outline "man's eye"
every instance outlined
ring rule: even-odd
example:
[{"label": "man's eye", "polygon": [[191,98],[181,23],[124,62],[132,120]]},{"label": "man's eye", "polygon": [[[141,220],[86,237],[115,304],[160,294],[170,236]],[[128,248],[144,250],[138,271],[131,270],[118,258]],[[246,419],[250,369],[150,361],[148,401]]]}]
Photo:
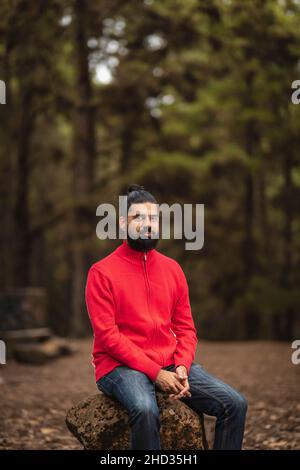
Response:
[{"label": "man's eye", "polygon": [[[135,216],[135,220],[142,221],[142,220],[146,220],[146,217],[148,217],[144,214],[140,214]],[[151,220],[155,222],[160,218],[156,215],[153,216],[151,216]]]}]

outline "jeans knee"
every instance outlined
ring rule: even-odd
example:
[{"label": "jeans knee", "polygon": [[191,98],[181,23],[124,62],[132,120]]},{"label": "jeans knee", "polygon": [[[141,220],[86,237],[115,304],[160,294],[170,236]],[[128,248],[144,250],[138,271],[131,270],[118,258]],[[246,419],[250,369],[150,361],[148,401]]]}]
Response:
[{"label": "jeans knee", "polygon": [[248,402],[246,398],[243,394],[239,393],[238,394],[235,400],[235,406],[237,411],[241,414],[246,415],[248,407]]},{"label": "jeans knee", "polygon": [[135,403],[135,404],[132,411],[132,415],[136,417],[138,416],[142,418],[147,419],[159,420],[159,410],[157,405],[151,401],[149,400],[140,400]]},{"label": "jeans knee", "polygon": [[231,393],[227,398],[226,403],[224,407],[224,411],[226,415],[231,416],[245,416],[247,411],[248,405],[246,398],[241,394],[237,392],[233,393]]}]

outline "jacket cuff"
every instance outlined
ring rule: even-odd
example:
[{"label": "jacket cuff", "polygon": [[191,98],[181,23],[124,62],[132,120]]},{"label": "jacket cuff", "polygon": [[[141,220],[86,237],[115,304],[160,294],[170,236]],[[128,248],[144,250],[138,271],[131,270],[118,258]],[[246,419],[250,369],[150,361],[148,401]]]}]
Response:
[{"label": "jacket cuff", "polygon": [[163,367],[159,365],[155,365],[152,367],[147,372],[147,374],[150,379],[151,379],[154,383],[156,379],[159,372],[162,368]]}]

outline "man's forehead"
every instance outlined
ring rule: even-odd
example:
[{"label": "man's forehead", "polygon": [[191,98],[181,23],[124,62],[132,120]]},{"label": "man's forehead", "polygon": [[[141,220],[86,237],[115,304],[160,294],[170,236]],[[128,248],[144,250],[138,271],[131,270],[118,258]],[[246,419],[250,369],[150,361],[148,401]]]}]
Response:
[{"label": "man's forehead", "polygon": [[158,204],[149,202],[144,202],[146,203],[135,203],[130,206],[128,213],[128,215],[145,214],[149,214],[153,215],[154,214],[158,214]]}]

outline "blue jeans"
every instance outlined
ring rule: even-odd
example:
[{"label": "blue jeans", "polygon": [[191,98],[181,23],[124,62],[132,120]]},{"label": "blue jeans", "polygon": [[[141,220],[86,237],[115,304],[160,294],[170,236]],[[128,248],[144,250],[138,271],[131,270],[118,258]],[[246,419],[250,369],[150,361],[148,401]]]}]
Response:
[{"label": "blue jeans", "polygon": [[[217,417],[213,450],[223,449],[240,450],[242,446],[247,408],[247,400],[243,395],[205,370],[200,364],[193,362],[191,366],[188,378],[190,389],[191,397],[183,397],[179,399],[200,415],[203,413]],[[108,396],[116,399],[125,407],[128,412],[131,431],[131,450],[160,450],[160,420],[159,411],[156,399],[156,385],[148,376],[141,372],[123,365],[117,367],[97,381],[97,388]],[[175,372],[174,363],[162,369]]]}]

